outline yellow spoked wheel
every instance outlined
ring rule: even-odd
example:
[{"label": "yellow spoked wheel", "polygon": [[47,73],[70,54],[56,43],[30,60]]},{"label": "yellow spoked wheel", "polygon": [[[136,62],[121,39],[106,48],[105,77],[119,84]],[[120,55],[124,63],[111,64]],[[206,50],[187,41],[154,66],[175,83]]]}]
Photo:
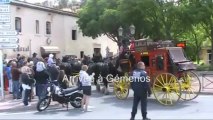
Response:
[{"label": "yellow spoked wheel", "polygon": [[153,93],[155,97],[161,104],[166,105],[173,105],[177,103],[179,101],[181,93],[181,86],[178,80],[173,74],[167,73],[164,73],[157,75],[153,84],[153,89],[152,87]]},{"label": "yellow spoked wheel", "polygon": [[128,78],[128,76],[124,75],[126,76],[121,77],[117,79],[114,79],[114,92],[117,98],[122,100],[127,99],[127,98],[129,94],[129,90],[130,82]]},{"label": "yellow spoked wheel", "polygon": [[195,99],[199,94],[201,90],[201,82],[199,78],[194,72],[190,71],[185,71],[187,72],[184,72],[181,74],[179,79],[181,82],[182,93],[181,98],[182,99],[187,101]]}]

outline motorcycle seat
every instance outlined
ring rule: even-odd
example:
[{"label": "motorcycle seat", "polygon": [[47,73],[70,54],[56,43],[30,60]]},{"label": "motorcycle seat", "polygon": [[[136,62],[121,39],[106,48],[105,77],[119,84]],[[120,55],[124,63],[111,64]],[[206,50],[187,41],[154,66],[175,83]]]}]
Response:
[{"label": "motorcycle seat", "polygon": [[80,89],[79,88],[78,86],[74,87],[65,89],[62,90],[62,93],[65,94],[71,93]]}]

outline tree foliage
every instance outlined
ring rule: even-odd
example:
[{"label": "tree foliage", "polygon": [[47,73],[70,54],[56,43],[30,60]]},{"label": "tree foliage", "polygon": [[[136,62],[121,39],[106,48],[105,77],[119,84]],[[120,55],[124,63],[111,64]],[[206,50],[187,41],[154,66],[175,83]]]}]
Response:
[{"label": "tree foliage", "polygon": [[[192,46],[193,50],[196,51],[197,56],[194,56],[195,59],[199,61],[199,54],[203,41],[209,40],[212,45],[212,55],[213,53],[213,0],[87,0],[87,1],[82,9],[79,13],[79,17],[78,24],[84,35],[89,36],[95,38],[102,35],[106,35],[114,41],[119,42],[117,29],[121,26],[126,30],[132,23],[136,28],[134,37],[137,39],[148,37],[155,40],[179,40],[183,39],[187,40],[188,45]],[[213,54],[212,56],[212,62],[213,60]]]},{"label": "tree foliage", "polygon": [[81,28],[84,35],[89,36],[93,38],[95,38],[102,35],[102,34],[106,35],[111,39],[116,42],[117,42],[117,35],[118,37],[117,30],[118,28],[121,24],[120,18],[120,14],[117,8],[119,4],[119,0],[89,0],[84,7],[79,13],[79,19],[77,22],[80,27]]}]

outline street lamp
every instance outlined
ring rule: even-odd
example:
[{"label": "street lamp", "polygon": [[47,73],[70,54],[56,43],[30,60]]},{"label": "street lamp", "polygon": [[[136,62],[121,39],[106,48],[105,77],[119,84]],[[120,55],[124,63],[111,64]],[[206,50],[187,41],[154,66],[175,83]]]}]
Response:
[{"label": "street lamp", "polygon": [[[129,27],[131,35],[134,35],[135,33],[135,26],[133,24]],[[118,30],[118,34],[119,36],[123,36],[123,28],[120,26]]]},{"label": "street lamp", "polygon": [[121,39],[123,45],[121,45],[125,48],[129,46],[128,43],[129,45],[130,39],[132,39],[130,40],[134,39],[134,36],[133,36],[135,33],[135,27],[132,23],[132,25],[130,25],[129,30],[131,35],[130,36],[127,32],[127,34],[122,32],[124,32],[124,31],[122,27],[119,27],[118,32],[118,34]]},{"label": "street lamp", "polygon": [[123,34],[123,28],[120,26],[118,30],[119,37],[120,36],[124,35]]},{"label": "street lamp", "polygon": [[130,31],[131,35],[134,35],[135,33],[135,26],[132,24],[130,27]]}]

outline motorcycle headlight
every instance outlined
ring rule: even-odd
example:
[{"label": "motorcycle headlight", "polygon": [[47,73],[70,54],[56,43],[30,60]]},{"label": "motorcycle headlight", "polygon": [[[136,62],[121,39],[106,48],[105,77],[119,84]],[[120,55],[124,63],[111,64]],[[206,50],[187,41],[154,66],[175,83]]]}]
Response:
[{"label": "motorcycle headlight", "polygon": [[51,88],[49,86],[48,88],[47,86],[47,90],[49,93]]}]

